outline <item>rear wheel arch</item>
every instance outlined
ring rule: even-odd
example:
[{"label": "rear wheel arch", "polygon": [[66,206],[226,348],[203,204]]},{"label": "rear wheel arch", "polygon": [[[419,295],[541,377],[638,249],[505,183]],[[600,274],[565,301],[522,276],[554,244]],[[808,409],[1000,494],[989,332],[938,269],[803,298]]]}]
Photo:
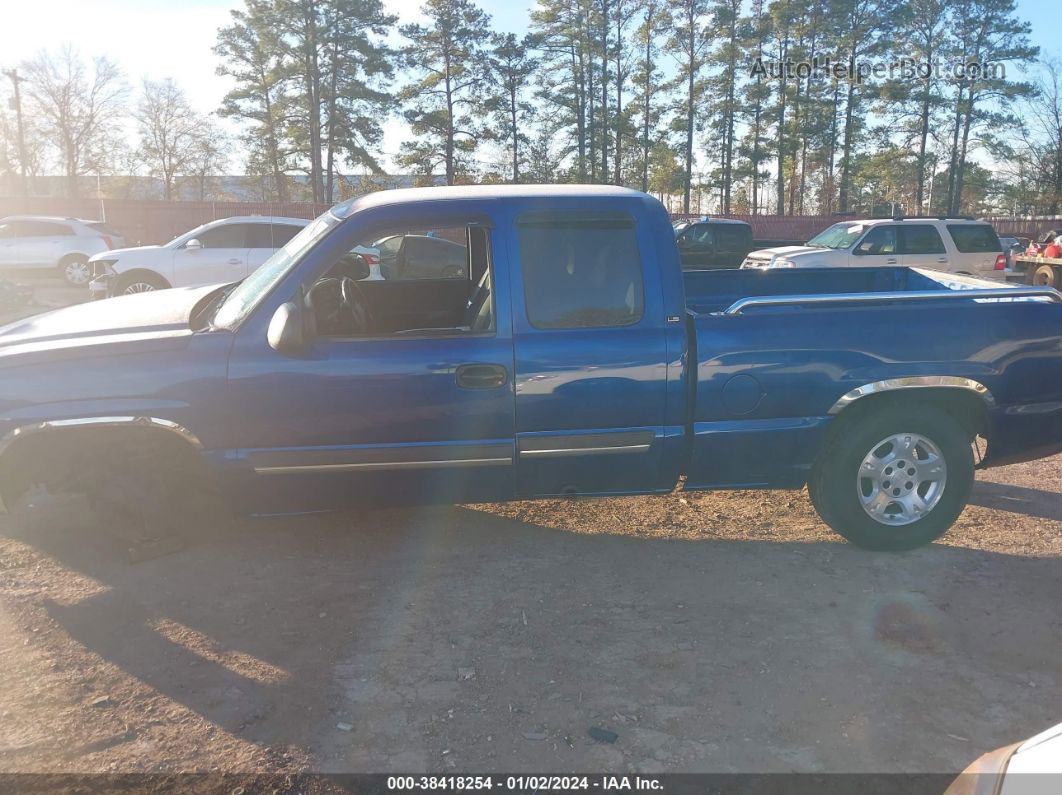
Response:
[{"label": "rear wheel arch", "polygon": [[981,385],[971,381],[967,386],[949,385],[901,387],[872,392],[849,399],[850,392],[836,404],[830,413],[835,415],[831,433],[841,432],[845,425],[871,413],[879,411],[887,407],[902,406],[914,408],[921,406],[938,408],[952,414],[970,434],[971,439],[987,433],[988,410],[994,401],[986,389]]}]

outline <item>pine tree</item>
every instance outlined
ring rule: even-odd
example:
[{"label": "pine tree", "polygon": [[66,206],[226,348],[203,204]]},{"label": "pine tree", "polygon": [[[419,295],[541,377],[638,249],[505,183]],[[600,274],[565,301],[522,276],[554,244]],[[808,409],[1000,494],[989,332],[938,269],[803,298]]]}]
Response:
[{"label": "pine tree", "polygon": [[481,103],[481,94],[486,75],[486,61],[483,47],[489,36],[489,16],[469,0],[427,0],[421,10],[428,19],[429,25],[411,24],[401,27],[401,34],[410,41],[404,52],[405,64],[416,76],[416,80],[401,91],[401,99],[409,105],[404,115],[418,139],[402,144],[402,162],[432,169],[439,165],[443,166],[447,185],[454,185],[459,172],[469,169],[468,159],[475,150],[479,135],[475,113]]},{"label": "pine tree", "polygon": [[663,80],[663,73],[658,64],[659,38],[670,26],[671,22],[667,7],[662,0],[646,0],[641,11],[641,22],[635,34],[638,62],[631,79],[637,93],[635,104],[637,108],[639,132],[637,166],[642,192],[649,192],[650,152],[657,141],[661,113],[657,96],[667,89]]},{"label": "pine tree", "polygon": [[534,107],[525,96],[526,90],[538,67],[538,62],[532,52],[533,42],[529,36],[519,41],[513,33],[492,36],[492,47],[488,55],[488,78],[495,92],[487,101],[486,108],[491,113],[495,130],[490,137],[507,145],[511,159],[511,181],[518,184],[521,180],[520,169],[526,158],[521,149],[530,139],[525,130],[529,127],[534,114]]},{"label": "pine tree", "polygon": [[[1014,0],[955,0],[952,22],[961,63],[966,65],[965,73],[956,83],[956,97],[951,160],[948,179],[948,212],[958,214],[964,204],[964,181],[970,152],[978,143],[973,134],[994,126],[1011,125],[1015,122],[1005,112],[1006,104],[1035,92],[1031,83],[1007,80],[1005,67],[1035,60],[1039,49],[1029,44],[1030,24],[1016,18]],[[969,66],[976,64],[976,72]]]},{"label": "pine tree", "polygon": [[702,108],[702,88],[701,75],[709,42],[704,25],[708,9],[706,0],[669,0],[673,22],[668,45],[678,60],[678,73],[675,80],[675,88],[681,92],[681,103],[673,125],[684,138],[684,158],[683,213],[689,213],[693,174],[693,145],[698,113]]},{"label": "pine tree", "polygon": [[248,151],[247,166],[249,173],[268,175],[272,185],[272,196],[280,202],[288,201],[289,195],[286,174],[290,153],[284,139],[290,98],[285,84],[292,76],[279,41],[279,29],[272,17],[273,9],[269,0],[247,0],[245,10],[232,10],[233,24],[219,30],[214,52],[222,59],[217,68],[217,74],[233,78],[237,86],[223,98],[219,115],[249,122],[250,126],[242,139]]}]

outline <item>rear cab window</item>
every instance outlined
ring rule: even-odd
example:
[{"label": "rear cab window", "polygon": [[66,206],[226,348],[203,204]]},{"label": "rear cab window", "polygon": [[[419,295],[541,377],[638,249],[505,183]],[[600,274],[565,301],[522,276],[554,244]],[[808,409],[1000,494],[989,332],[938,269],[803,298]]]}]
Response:
[{"label": "rear cab window", "polygon": [[633,217],[618,214],[578,217],[549,213],[530,213],[517,220],[527,319],[537,329],[569,329],[615,327],[634,325],[642,319],[644,312],[643,272]]},{"label": "rear cab window", "polygon": [[962,253],[1001,253],[1003,249],[995,230],[989,224],[970,224],[948,224],[947,229],[953,240],[957,250]]}]

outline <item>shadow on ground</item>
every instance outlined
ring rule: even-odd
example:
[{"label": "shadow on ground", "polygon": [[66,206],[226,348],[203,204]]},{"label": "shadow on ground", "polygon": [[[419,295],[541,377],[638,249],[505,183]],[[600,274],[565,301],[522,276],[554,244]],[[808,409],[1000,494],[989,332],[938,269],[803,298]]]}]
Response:
[{"label": "shadow on ground", "polygon": [[[1062,563],[938,545],[902,555],[866,553],[845,544],[634,538],[621,534],[582,535],[521,522],[470,507],[243,521],[223,530],[204,527],[184,552],[133,566],[122,561],[115,543],[77,526],[74,510],[39,521],[24,541],[103,586],[82,599],[42,590],[38,601],[76,644],[230,734],[263,747],[294,746],[308,753],[313,769],[328,771],[498,770],[503,771],[955,771],[989,748],[1022,738],[1060,720]],[[978,484],[977,500],[1020,500],[1025,489]],[[586,735],[592,725],[617,732],[615,744],[596,743]]]}]

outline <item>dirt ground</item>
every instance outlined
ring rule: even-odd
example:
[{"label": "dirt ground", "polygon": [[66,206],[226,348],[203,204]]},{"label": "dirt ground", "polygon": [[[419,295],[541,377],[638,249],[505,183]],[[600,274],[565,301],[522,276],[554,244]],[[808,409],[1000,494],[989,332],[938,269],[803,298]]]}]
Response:
[{"label": "dirt ground", "polygon": [[[864,552],[842,542],[815,518],[804,492],[727,492],[599,500],[574,500],[204,523],[177,553],[130,565],[115,538],[88,529],[80,501],[43,500],[25,522],[0,516],[0,771],[556,772],[957,771],[984,751],[1034,734],[1062,719],[1062,458],[980,473],[973,504],[942,542],[905,555]],[[614,744],[591,739],[590,726],[614,731]]]}]

